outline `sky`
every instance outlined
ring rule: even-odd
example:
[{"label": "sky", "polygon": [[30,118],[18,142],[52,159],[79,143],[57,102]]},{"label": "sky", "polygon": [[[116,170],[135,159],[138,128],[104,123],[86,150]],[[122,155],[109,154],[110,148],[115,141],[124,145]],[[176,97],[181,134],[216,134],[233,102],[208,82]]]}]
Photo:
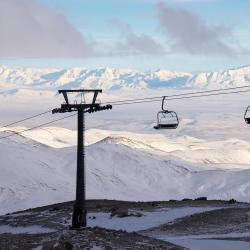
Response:
[{"label": "sky", "polygon": [[59,68],[80,67],[95,68],[99,67],[130,68],[144,71],[162,68],[166,69],[190,72],[213,71],[250,65],[250,14],[250,0],[150,0],[22,0],[0,0],[0,64],[22,67],[55,67]]}]

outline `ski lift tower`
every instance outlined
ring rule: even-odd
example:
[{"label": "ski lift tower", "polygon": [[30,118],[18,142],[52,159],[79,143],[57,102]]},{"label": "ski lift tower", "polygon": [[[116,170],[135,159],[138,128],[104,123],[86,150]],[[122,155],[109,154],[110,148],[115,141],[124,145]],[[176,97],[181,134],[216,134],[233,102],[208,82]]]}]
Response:
[{"label": "ski lift tower", "polygon": [[[61,113],[78,111],[78,121],[77,160],[77,166],[76,189],[76,198],[72,218],[72,228],[76,228],[85,227],[87,224],[86,218],[87,212],[86,208],[85,175],[85,155],[84,144],[85,134],[84,136],[85,128],[85,124],[84,113],[88,112],[89,113],[105,110],[112,109],[112,105],[108,105],[102,106],[96,102],[98,93],[102,93],[102,89],[81,89],[77,90],[58,90],[59,94],[63,94],[64,100],[65,98],[65,103],[61,104],[61,108],[52,109],[52,113]],[[81,96],[81,100],[78,104],[75,100],[74,103],[70,103],[68,94],[72,94],[75,96]],[[92,97],[91,102],[90,100],[87,104],[85,100],[85,94],[88,95],[90,94]],[[84,101],[83,102],[82,97],[84,97]]]}]

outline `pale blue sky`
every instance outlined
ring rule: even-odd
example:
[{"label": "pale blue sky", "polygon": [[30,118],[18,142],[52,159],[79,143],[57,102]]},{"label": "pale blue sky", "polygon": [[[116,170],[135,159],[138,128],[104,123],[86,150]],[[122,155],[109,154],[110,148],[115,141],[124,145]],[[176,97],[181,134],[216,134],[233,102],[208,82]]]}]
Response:
[{"label": "pale blue sky", "polygon": [[[20,41],[19,48],[16,43],[3,43],[2,49],[5,53],[0,53],[0,63],[14,66],[85,67],[101,67],[132,68],[140,70],[151,70],[162,68],[194,72],[216,70],[246,65],[250,65],[250,14],[250,0],[170,0],[166,1],[146,0],[33,0],[19,0],[18,6],[6,4],[5,12],[9,12],[9,17],[13,15],[17,16],[16,22],[22,23],[22,15],[12,12],[12,8],[19,12],[21,1],[25,5],[30,5],[29,13],[25,16],[34,15],[35,19],[25,20],[24,24],[31,22],[37,23],[36,17],[41,16],[38,21],[44,32],[42,40],[47,34],[49,38],[36,47],[32,48],[37,39],[41,39],[38,34],[34,35],[35,26],[23,25],[24,34],[20,33],[19,38],[25,35],[24,44],[28,45],[24,53]],[[55,41],[62,41],[67,34],[73,40],[65,42],[61,49],[54,53],[52,52],[61,45],[56,45]],[[11,28],[3,26],[7,23],[3,21],[0,30],[4,29],[7,39],[14,36],[10,32]],[[62,22],[56,17],[57,13],[63,13]],[[53,34],[58,32],[56,39],[53,38]],[[59,23],[51,24],[54,20]],[[38,2],[35,7],[34,2]]]}]

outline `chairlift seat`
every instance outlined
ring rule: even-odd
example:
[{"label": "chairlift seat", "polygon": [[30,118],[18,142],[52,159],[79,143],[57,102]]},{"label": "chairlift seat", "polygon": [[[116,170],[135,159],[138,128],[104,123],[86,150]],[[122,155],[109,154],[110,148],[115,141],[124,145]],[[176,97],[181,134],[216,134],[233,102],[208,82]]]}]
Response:
[{"label": "chairlift seat", "polygon": [[178,123],[175,123],[171,124],[159,124],[156,126],[153,127],[156,129],[176,129],[178,127]]},{"label": "chairlift seat", "polygon": [[250,124],[250,117],[246,118],[245,117],[245,122],[248,124]]},{"label": "chairlift seat", "polygon": [[157,125],[153,127],[156,129],[175,129],[177,128],[179,124],[179,120],[177,115],[175,111],[161,110],[163,111],[159,111],[157,115]]}]

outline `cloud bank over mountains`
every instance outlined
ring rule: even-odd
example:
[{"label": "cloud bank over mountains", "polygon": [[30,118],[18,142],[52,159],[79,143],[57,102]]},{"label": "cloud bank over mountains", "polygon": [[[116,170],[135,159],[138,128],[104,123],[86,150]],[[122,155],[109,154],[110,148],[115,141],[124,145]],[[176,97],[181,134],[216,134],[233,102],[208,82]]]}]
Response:
[{"label": "cloud bank over mountains", "polygon": [[158,42],[151,36],[147,34],[141,33],[143,34],[139,34],[135,33],[131,26],[128,24],[116,19],[112,19],[111,22],[112,26],[116,28],[120,33],[120,38],[116,43],[113,48],[113,51],[117,51],[116,53],[124,55],[125,54],[140,54],[157,55],[161,55],[165,53],[166,52],[163,46]]},{"label": "cloud bank over mountains", "polygon": [[226,42],[227,38],[232,36],[231,30],[227,27],[221,25],[215,26],[208,25],[199,15],[183,9],[179,8],[173,8],[162,3],[157,5],[159,23],[159,27],[161,31],[169,40],[172,44],[172,49],[190,53],[201,54],[207,54],[212,55],[216,54],[225,55],[231,55],[235,53],[234,49],[229,46]]},{"label": "cloud bank over mountains", "polygon": [[[241,49],[236,46],[234,48],[228,43],[234,39],[231,28],[220,25],[210,25],[199,14],[179,6],[174,6],[162,2],[154,5],[154,11],[152,8],[151,17],[154,21],[156,30],[158,24],[158,33],[157,38],[150,30],[142,32],[134,29],[134,23],[129,23],[114,18],[114,25],[118,34],[117,41],[111,40],[107,47],[94,36],[92,41],[87,41],[85,32],[78,30],[65,14],[37,0],[1,0],[0,5],[0,31],[1,37],[0,58],[7,59],[20,58],[24,59],[31,58],[75,58],[104,57],[134,55],[167,56],[165,55],[179,53],[192,55],[221,56],[232,56],[240,53]],[[103,33],[108,35],[108,22],[107,24],[107,29]],[[140,18],[138,14],[138,22]]]},{"label": "cloud bank over mountains", "polygon": [[0,31],[1,35],[0,58],[37,58],[41,57],[46,58],[58,58],[62,57],[67,58],[75,58],[93,56],[93,48],[89,45],[84,37],[70,22],[66,16],[43,4],[36,0],[0,0]]}]

